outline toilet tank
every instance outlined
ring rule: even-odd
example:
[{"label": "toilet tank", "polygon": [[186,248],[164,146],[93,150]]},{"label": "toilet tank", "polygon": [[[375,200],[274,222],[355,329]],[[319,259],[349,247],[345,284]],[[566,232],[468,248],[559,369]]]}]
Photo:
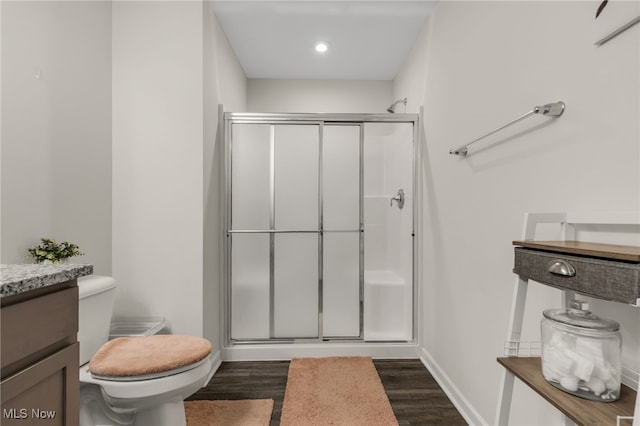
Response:
[{"label": "toilet tank", "polygon": [[116,284],[115,280],[111,277],[93,275],[85,277],[78,278],[79,298],[79,325],[78,340],[80,344],[80,365],[87,363],[103,344],[108,341],[111,320],[115,298],[115,292]]}]

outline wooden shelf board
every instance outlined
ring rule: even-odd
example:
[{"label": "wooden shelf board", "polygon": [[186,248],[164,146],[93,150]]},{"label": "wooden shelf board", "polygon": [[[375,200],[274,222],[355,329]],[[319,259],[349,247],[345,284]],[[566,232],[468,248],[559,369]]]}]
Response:
[{"label": "wooden shelf board", "polygon": [[626,386],[622,386],[620,399],[614,402],[597,402],[581,398],[562,391],[549,384],[544,378],[541,371],[541,357],[500,357],[497,361],[578,425],[615,425],[617,416],[633,416],[637,392]]},{"label": "wooden shelf board", "polygon": [[583,255],[602,258],[634,262],[640,262],[640,246],[631,246],[607,244],[576,241],[542,241],[526,240],[524,241],[513,241],[513,245],[528,248],[544,250],[562,253]]}]

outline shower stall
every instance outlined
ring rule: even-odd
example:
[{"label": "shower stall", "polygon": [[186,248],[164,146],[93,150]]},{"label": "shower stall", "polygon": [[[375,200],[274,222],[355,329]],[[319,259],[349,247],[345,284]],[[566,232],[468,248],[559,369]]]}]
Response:
[{"label": "shower stall", "polygon": [[225,269],[224,302],[225,346],[294,343],[325,344],[414,343],[416,334],[417,291],[416,278],[416,174],[418,114],[281,114],[225,113]]}]

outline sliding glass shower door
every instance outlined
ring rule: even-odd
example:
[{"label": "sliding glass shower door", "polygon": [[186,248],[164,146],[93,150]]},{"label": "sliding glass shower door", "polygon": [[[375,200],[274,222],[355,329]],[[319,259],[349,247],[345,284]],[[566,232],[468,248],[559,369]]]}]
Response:
[{"label": "sliding glass shower door", "polygon": [[231,142],[231,226],[228,233],[231,247],[231,338],[235,340],[270,339],[317,339],[323,337],[360,337],[360,331],[360,187],[360,126],[325,126],[320,123],[290,124],[239,124],[232,125]]},{"label": "sliding glass shower door", "polygon": [[226,337],[230,342],[355,340],[408,341],[413,339],[414,288],[413,283],[413,148],[415,118],[395,123],[374,123],[344,119],[326,120],[310,115],[302,118],[293,114],[271,115],[234,114],[240,118],[226,120],[226,179],[227,183],[226,236]]},{"label": "sliding glass shower door", "polygon": [[362,148],[362,126],[357,124],[324,124],[322,151],[322,203],[323,253],[322,257],[323,285],[323,337],[337,339],[362,337],[362,281],[363,253],[361,180],[362,174],[361,152]]},{"label": "sliding glass shower door", "polygon": [[318,256],[319,250],[319,199],[318,195],[319,179],[319,152],[320,126],[313,124],[307,125],[272,125],[274,147],[272,161],[272,185],[273,215],[271,219],[273,231],[271,235],[272,241],[273,272],[271,315],[271,338],[310,338],[318,336],[319,282]]}]

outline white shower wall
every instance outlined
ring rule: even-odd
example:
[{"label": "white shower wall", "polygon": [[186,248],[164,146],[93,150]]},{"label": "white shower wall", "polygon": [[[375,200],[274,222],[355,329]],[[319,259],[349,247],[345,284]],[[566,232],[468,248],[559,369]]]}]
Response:
[{"label": "white shower wall", "polygon": [[[398,340],[407,341],[412,339],[413,299],[413,160],[414,153],[413,140],[413,125],[406,123],[365,123],[364,168],[364,196],[365,248],[364,275],[365,287],[364,336],[365,340]],[[391,201],[401,188],[404,192],[404,205],[401,210],[396,203]]]},{"label": "white shower wall", "polygon": [[[413,229],[413,143],[413,128],[411,124],[367,123],[365,127],[365,137],[364,160],[365,165],[364,182],[365,224],[369,232],[366,238],[372,242],[366,246],[365,261],[365,269],[391,269],[409,282],[412,277],[412,249],[411,240],[406,238],[411,236]],[[403,189],[405,196],[404,208],[399,209],[395,201],[391,204],[391,198],[395,196],[399,189]]]}]

